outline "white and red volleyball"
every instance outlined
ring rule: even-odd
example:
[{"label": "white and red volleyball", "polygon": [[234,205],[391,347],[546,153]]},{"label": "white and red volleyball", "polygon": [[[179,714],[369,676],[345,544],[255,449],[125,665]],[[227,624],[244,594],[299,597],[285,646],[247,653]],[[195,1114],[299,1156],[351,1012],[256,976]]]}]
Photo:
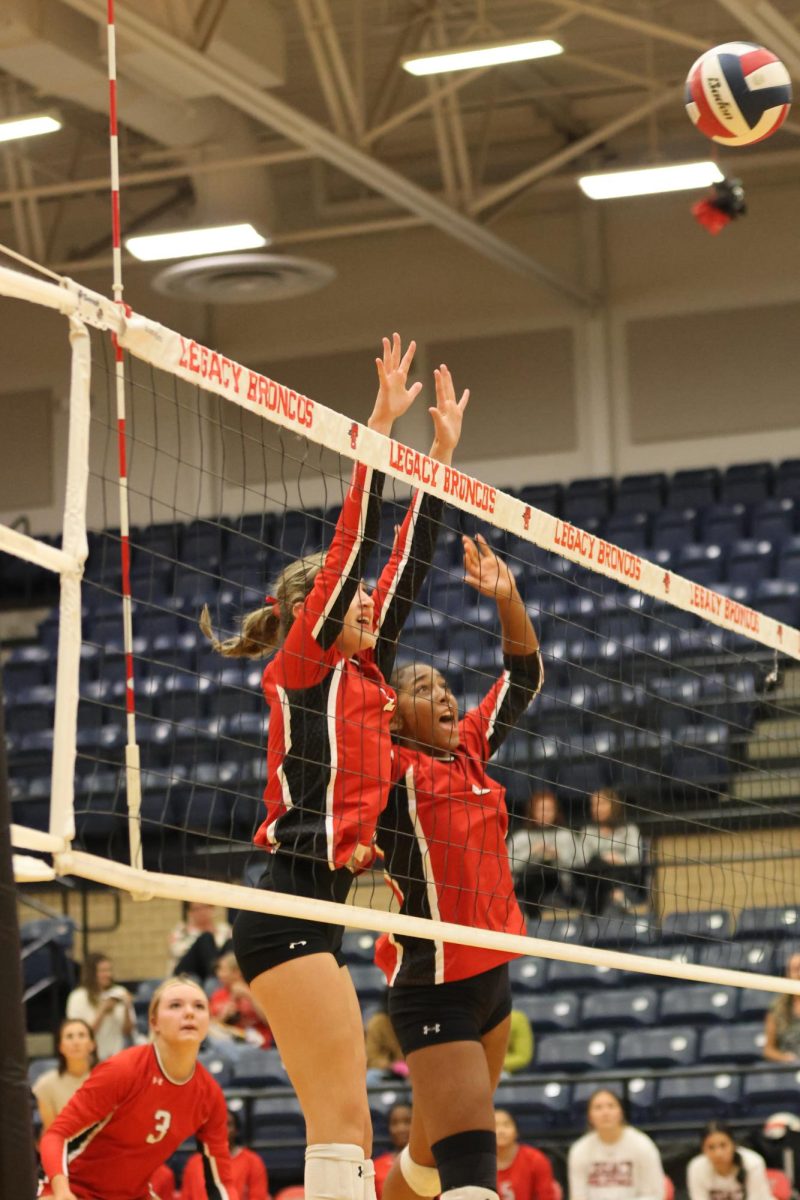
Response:
[{"label": "white and red volleyball", "polygon": [[745,146],[762,141],[776,132],[788,115],[792,99],[791,81],[787,69],[777,56],[763,47],[745,42],[729,42],[708,50],[692,66],[687,79],[685,93],[686,110],[694,125],[709,138],[722,145]]}]

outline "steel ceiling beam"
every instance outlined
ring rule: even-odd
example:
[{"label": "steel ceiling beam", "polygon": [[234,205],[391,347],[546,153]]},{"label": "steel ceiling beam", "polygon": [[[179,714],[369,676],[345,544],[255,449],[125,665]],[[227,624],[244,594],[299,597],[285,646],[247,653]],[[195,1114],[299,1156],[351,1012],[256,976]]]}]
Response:
[{"label": "steel ceiling beam", "polygon": [[[404,177],[272,95],[233,75],[223,67],[143,18],[130,8],[122,7],[117,14],[118,33],[127,42],[159,50],[173,57],[183,70],[194,75],[207,86],[210,82],[220,97],[264,126],[277,131],[342,171],[414,213],[425,218],[430,224],[505,268],[547,287],[581,306],[593,306],[598,298],[571,280],[530,256]],[[104,26],[107,19],[106,0],[61,0],[68,6]],[[124,93],[123,89],[121,115],[124,124]]]},{"label": "steel ceiling beam", "polygon": [[800,33],[774,6],[769,0],[718,0],[719,4],[732,16],[741,22],[744,27],[757,37],[760,42],[779,55],[796,80],[800,75]]},{"label": "steel ceiling beam", "polygon": [[695,51],[708,49],[707,41],[679,31],[667,26],[630,15],[617,9],[613,9],[583,0],[549,0],[549,2],[576,13],[650,37],[658,38]]}]

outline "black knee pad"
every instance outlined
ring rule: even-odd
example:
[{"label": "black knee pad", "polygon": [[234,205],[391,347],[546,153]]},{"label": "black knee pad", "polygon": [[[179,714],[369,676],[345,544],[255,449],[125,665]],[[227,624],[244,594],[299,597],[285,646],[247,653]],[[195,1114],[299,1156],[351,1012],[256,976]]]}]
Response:
[{"label": "black knee pad", "polygon": [[495,1132],[481,1129],[458,1133],[439,1140],[431,1146],[440,1176],[442,1193],[461,1187],[482,1187],[497,1192],[497,1151]]}]

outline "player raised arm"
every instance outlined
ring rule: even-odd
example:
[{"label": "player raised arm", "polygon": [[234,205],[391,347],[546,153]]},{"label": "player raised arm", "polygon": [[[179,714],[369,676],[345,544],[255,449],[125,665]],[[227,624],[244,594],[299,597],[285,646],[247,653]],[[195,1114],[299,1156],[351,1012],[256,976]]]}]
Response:
[{"label": "player raised arm", "polygon": [[463,537],[465,581],[479,593],[495,600],[501,625],[503,654],[510,657],[520,657],[534,654],[539,651],[539,641],[519,591],[513,574],[508,565],[492,550],[483,535],[479,534],[473,539],[467,536]]}]

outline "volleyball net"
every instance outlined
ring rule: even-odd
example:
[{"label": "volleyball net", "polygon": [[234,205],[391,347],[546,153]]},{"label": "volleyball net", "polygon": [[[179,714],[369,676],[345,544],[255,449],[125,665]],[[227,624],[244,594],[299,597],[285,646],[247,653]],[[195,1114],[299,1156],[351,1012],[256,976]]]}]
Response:
[{"label": "volleyball net", "polygon": [[[777,991],[797,989],[782,976],[788,956],[799,947],[787,906],[800,903],[796,861],[800,848],[800,632],[785,621],[786,597],[777,586],[757,611],[746,583],[723,579],[724,551],[706,552],[689,579],[675,572],[669,549],[646,556],[547,510],[546,491],[533,487],[513,496],[367,428],[365,424],[68,280],[56,284],[2,269],[0,295],[57,310],[68,320],[73,353],[64,533],[58,546],[0,527],[0,550],[59,575],[61,603],[40,626],[38,646],[11,651],[5,666],[15,847],[21,879],[74,874],[145,898],[157,896],[306,916],[363,929],[504,949],[587,966]],[[330,544],[354,459],[386,474],[385,498],[371,570],[387,560],[414,487],[444,500],[434,558],[398,645],[397,663],[431,663],[448,679],[464,711],[478,705],[503,670],[497,605],[464,585],[461,536],[480,534],[513,571],[541,642],[544,688],[513,727],[502,728],[488,772],[506,787],[512,870],[530,936],[494,933],[479,924],[498,871],[487,835],[473,922],[457,926],[401,914],[379,864],[357,878],[347,907],[252,888],[264,859],[251,840],[263,817],[268,713],[261,692],[262,663],[217,656],[198,627],[206,604],[217,632],[233,634],[243,614],[260,605],[286,563]],[[445,820],[421,861],[464,852]],[[481,796],[458,799],[467,824],[483,820]],[[765,935],[764,913],[781,909],[783,926]],[[355,414],[368,412],[369,396],[342,398]],[[127,401],[121,424],[119,386]]]}]

